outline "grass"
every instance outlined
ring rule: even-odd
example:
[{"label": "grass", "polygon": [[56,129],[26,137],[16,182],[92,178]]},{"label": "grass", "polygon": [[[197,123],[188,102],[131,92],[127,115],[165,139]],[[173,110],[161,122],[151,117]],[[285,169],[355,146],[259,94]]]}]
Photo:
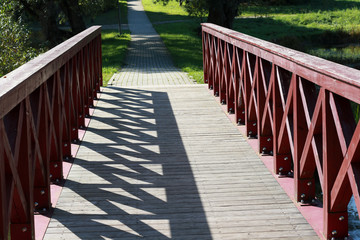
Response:
[{"label": "grass", "polygon": [[120,70],[121,64],[123,66],[126,55],[128,45],[130,41],[130,31],[124,31],[120,37],[118,31],[114,30],[102,30],[102,52],[103,76],[104,86],[106,86],[112,75]]},{"label": "grass", "polygon": [[[169,5],[165,6],[161,4],[154,4],[152,0],[142,0],[143,5],[146,12],[156,31],[157,31],[164,42],[170,53],[175,66],[188,73],[190,77],[191,77],[199,83],[203,83],[202,47],[201,38],[198,33],[200,22],[198,18],[189,17],[184,9],[175,1],[170,1]],[[161,24],[155,24],[162,21],[172,21],[174,20],[184,20],[184,22],[180,22]]]},{"label": "grass", "polygon": [[[360,0],[311,0],[308,4],[285,6],[242,5],[241,10],[242,14],[234,21],[234,30],[291,48],[324,58],[333,61],[353,67],[360,68],[360,47],[354,47],[360,40]],[[168,5],[154,4],[153,0],[142,0],[145,9],[149,18],[153,23],[156,30],[160,35],[172,55],[175,65],[188,73],[199,82],[202,82],[202,52],[201,41],[198,31],[200,24],[200,19],[189,17],[184,9],[175,1],[170,1]],[[186,20],[186,22],[178,23],[157,24],[159,21]]]},{"label": "grass", "polygon": [[[85,21],[87,25],[109,25],[118,24],[118,8],[115,8],[98,15],[93,18],[89,17],[86,18]],[[127,0],[119,0],[120,11],[121,21],[122,24],[127,24]]]}]

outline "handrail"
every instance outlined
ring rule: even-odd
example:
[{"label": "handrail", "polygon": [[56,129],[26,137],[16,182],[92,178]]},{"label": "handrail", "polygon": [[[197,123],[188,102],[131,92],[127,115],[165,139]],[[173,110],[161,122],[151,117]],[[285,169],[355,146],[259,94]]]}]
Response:
[{"label": "handrail", "polygon": [[360,103],[360,71],[240,33],[212,24],[204,23],[202,27],[204,74],[205,81],[222,103],[227,105],[227,110],[234,115],[237,122],[245,125],[247,135],[258,139],[260,153],[273,155],[273,172],[279,175],[294,177],[294,199],[298,202],[311,205],[317,202],[315,182],[319,179],[323,196],[323,215],[324,222],[321,234],[327,239],[341,239],[348,236],[348,220],[347,205],[353,195],[358,209],[360,210],[360,198],[358,188],[360,180],[360,126],[354,118],[352,106]]},{"label": "handrail", "polygon": [[18,68],[0,79],[0,239],[8,239],[9,233],[12,239],[34,239],[34,212],[45,214],[51,210],[51,199],[50,182],[59,183],[63,180],[63,161],[71,159],[71,143],[79,140],[79,129],[85,128],[85,116],[88,115],[102,83],[101,40],[101,27],[95,26],[82,32]]}]

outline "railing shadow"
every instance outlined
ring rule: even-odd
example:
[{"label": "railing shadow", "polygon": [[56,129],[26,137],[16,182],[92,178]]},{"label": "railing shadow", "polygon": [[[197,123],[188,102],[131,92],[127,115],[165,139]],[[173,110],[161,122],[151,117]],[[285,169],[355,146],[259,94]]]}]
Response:
[{"label": "railing shadow", "polygon": [[58,232],[69,238],[74,235],[81,239],[135,239],[139,238],[160,239],[212,239],[207,220],[195,180],[167,93],[134,89],[112,88],[101,94],[102,103],[97,108],[66,183],[58,205],[54,212],[53,219],[57,220],[49,225],[48,237]]}]

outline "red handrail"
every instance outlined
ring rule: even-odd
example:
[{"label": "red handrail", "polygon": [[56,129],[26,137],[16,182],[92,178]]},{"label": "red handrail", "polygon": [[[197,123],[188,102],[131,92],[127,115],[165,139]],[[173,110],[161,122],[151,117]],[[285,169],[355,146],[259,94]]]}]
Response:
[{"label": "red handrail", "polygon": [[322,233],[327,239],[348,237],[348,220],[347,205],[353,195],[357,207],[360,211],[360,199],[358,187],[360,180],[360,126],[355,120],[351,106],[360,103],[360,71],[268,42],[237,32],[212,24],[202,24],[204,80],[226,106],[229,113],[234,113],[239,124],[245,124],[247,136],[258,138],[260,153],[273,155],[273,170],[276,174],[294,176],[294,197],[299,203],[308,204],[316,202],[315,180],[318,176],[323,196],[323,213],[324,225]]},{"label": "red handrail", "polygon": [[0,221],[0,239],[8,239],[9,233],[12,239],[34,239],[34,212],[45,213],[51,209],[50,192],[50,182],[62,182],[63,176],[62,164],[64,159],[71,158],[71,143],[78,141],[78,129],[85,127],[85,116],[89,114],[89,110],[102,84],[101,39],[101,27],[95,26],[82,32],[10,73],[0,79]]}]

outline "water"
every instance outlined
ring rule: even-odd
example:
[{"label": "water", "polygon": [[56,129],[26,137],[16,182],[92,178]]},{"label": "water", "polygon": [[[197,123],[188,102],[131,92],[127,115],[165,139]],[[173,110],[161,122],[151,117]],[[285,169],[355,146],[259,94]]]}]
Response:
[{"label": "water", "polygon": [[355,198],[352,198],[348,206],[348,210],[349,226],[349,233],[351,237],[355,240],[355,239],[359,239],[360,240],[360,225],[359,214],[358,214],[354,199]]}]

